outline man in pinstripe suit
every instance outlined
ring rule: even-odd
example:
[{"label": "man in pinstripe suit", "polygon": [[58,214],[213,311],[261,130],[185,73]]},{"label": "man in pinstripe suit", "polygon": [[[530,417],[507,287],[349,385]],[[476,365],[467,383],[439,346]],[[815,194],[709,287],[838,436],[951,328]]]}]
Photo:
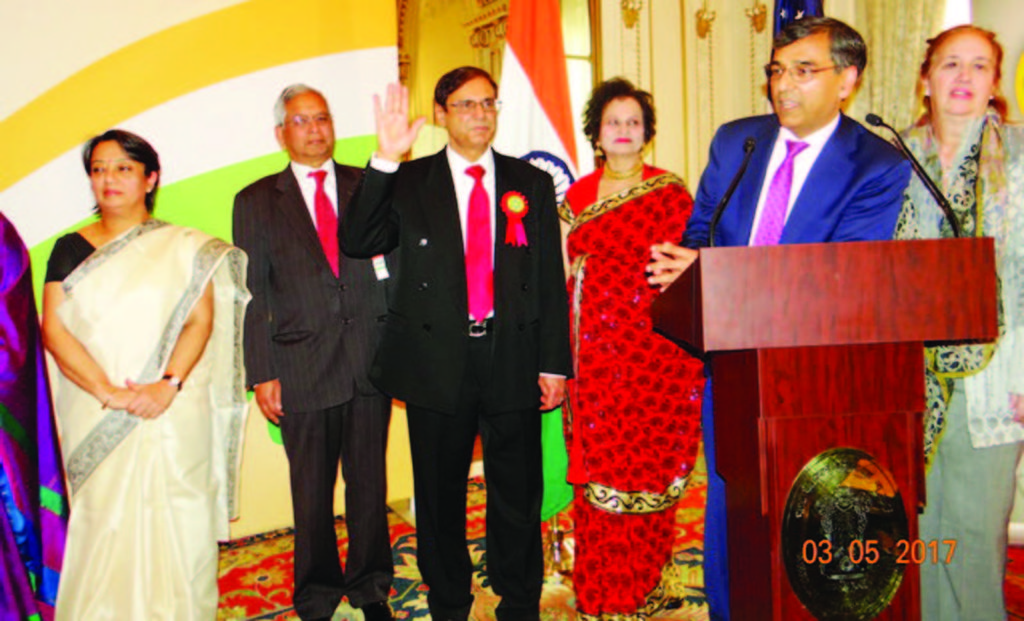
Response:
[{"label": "man in pinstripe suit", "polygon": [[[394,575],[386,514],[385,455],[391,404],[366,378],[386,313],[385,291],[389,276],[383,256],[361,261],[338,256],[336,235],[338,207],[346,205],[360,177],[360,170],[336,164],[331,157],[335,144],[332,118],[323,95],[304,85],[292,85],[282,92],[275,107],[276,137],[292,161],[284,171],[259,180],[242,190],[235,198],[233,220],[234,242],[249,255],[248,285],[253,296],[245,319],[245,357],[249,385],[253,386],[257,404],[267,419],[280,426],[289,464],[295,528],[295,558],[294,607],[302,620],[329,619],[344,596],[371,621],[393,618],[387,600]],[[334,525],[333,499],[339,459],[346,484],[346,515],[350,541],[345,571],[339,562]]]}]

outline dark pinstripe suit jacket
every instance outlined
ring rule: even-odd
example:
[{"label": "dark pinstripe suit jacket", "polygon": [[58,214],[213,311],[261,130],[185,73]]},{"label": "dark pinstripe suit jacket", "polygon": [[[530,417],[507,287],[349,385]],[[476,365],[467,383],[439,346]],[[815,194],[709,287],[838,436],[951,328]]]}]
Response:
[{"label": "dark pinstripe suit jacket", "polygon": [[[443,412],[455,412],[469,350],[467,296],[463,243],[456,196],[446,155],[444,151],[405,163],[392,175],[367,168],[342,221],[340,239],[343,251],[359,257],[400,248],[399,269],[390,297],[386,330],[370,376],[385,392],[408,403]],[[520,248],[504,243],[507,218],[495,205],[495,235],[493,377],[483,398],[487,414],[537,407],[541,396],[537,381],[540,371],[571,376],[567,298],[554,191],[551,176],[526,162],[495,153],[496,204],[510,191],[520,192],[530,204],[523,223],[529,245]]]},{"label": "dark pinstripe suit jacket", "polygon": [[[234,242],[249,255],[248,286],[252,294],[245,321],[244,350],[249,385],[278,378],[282,385],[282,404],[285,412],[300,412],[324,409],[347,402],[357,393],[374,395],[377,391],[367,377],[386,314],[385,294],[388,280],[378,281],[370,261],[341,257],[340,276],[336,278],[330,268],[291,168],[259,180],[242,190],[235,198],[233,217]],[[342,213],[361,175],[360,169],[335,164],[339,209]]]}]

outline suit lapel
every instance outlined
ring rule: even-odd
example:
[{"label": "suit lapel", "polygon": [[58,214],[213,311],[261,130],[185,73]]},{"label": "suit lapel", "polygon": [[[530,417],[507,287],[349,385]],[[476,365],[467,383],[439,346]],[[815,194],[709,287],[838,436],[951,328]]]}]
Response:
[{"label": "suit lapel", "polygon": [[780,239],[780,243],[806,243],[826,239],[830,231],[821,231],[822,222],[827,222],[826,213],[842,203],[842,195],[847,189],[846,177],[853,165],[849,158],[850,142],[853,138],[851,122],[845,115],[841,115],[839,124],[833,134],[826,143],[811,169],[793,206]]},{"label": "suit lapel", "polygon": [[277,204],[281,211],[282,218],[294,234],[296,239],[300,245],[313,255],[314,259],[329,267],[317,233],[315,224],[302,196],[300,189],[290,166],[278,175],[276,187],[279,194]]},{"label": "suit lapel", "polygon": [[[771,116],[753,136],[757,144],[748,169],[730,201],[731,205],[726,210],[725,214],[735,221],[732,227],[719,226],[718,230],[735,230],[737,237],[732,241],[734,245],[747,245],[751,233],[753,222],[770,158],[779,130],[779,125],[775,117]],[[737,168],[742,160],[737,158],[736,163]]]},{"label": "suit lapel", "polygon": [[468,304],[464,247],[457,199],[454,187],[452,174],[445,151],[443,150],[434,156],[428,169],[424,193],[421,204],[424,210],[423,217],[428,230],[427,243],[434,245],[439,250],[432,255],[436,260],[447,262],[442,273],[450,274],[449,291],[454,304],[462,312],[467,312]]},{"label": "suit lapel", "polygon": [[[506,321],[513,321],[517,309],[521,313],[522,286],[530,281],[532,272],[536,267],[535,263],[540,241],[539,237],[541,228],[539,206],[532,202],[543,200],[537,192],[542,191],[528,176],[521,174],[516,159],[494,152],[496,182],[495,187],[496,196],[494,215],[496,219],[495,240],[494,300],[496,310],[500,308]],[[527,201],[528,209],[523,221],[526,237],[527,246],[516,246],[505,242],[509,219],[501,209],[501,200],[508,192],[520,192]]]},{"label": "suit lapel", "polygon": [[509,192],[515,189],[514,181],[511,177],[511,172],[503,156],[494,152],[495,172],[495,185],[494,210],[492,216],[495,220],[495,237],[494,241],[495,247],[495,271],[498,272],[500,264],[508,258],[507,251],[509,247],[504,241],[506,237],[507,225],[507,218],[501,208],[501,199]]},{"label": "suit lapel", "polygon": [[507,218],[501,208],[501,199],[510,191],[519,189],[508,165],[505,157],[495,152],[494,156],[495,172],[495,185],[494,210],[491,217],[495,218],[494,282],[495,308],[504,307],[507,297],[506,287],[512,280],[514,255],[512,253],[514,247],[504,243],[507,229]]},{"label": "suit lapel", "polygon": [[345,210],[358,184],[360,173],[348,167],[343,168],[334,161],[334,166],[336,181],[336,194],[338,201],[337,209],[339,220],[343,215]]}]

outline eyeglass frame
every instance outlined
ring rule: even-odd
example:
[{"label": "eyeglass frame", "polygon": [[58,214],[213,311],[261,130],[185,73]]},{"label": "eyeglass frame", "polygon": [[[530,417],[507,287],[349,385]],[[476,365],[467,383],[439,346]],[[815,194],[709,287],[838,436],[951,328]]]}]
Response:
[{"label": "eyeglass frame", "polygon": [[[813,67],[805,63],[799,63],[786,67],[777,62],[772,61],[764,66],[766,78],[769,82],[780,80],[785,74],[789,74],[790,78],[797,84],[803,84],[811,82],[817,74],[824,71],[844,68],[837,65],[833,65],[824,67]],[[778,73],[774,72],[778,68]]]},{"label": "eyeglass frame", "polygon": [[479,108],[486,114],[499,112],[502,106],[502,102],[495,98],[486,98],[481,100],[466,99],[450,102],[446,104],[446,108],[450,108],[455,112],[461,115],[467,115],[472,114]]},{"label": "eyeglass frame", "polygon": [[285,118],[284,124],[299,129],[305,129],[314,124],[322,126],[333,123],[333,116],[329,113],[321,113],[311,117],[306,115],[298,114]]}]

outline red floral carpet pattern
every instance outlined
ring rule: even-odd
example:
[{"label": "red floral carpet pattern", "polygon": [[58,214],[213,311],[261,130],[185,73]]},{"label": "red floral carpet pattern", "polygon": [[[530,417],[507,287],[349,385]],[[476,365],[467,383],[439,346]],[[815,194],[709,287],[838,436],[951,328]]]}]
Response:
[{"label": "red floral carpet pattern", "polygon": [[[290,621],[298,619],[291,605],[293,560],[291,530],[287,529],[231,542],[221,546],[219,587],[221,592],[218,619],[226,621]],[[693,484],[678,507],[674,563],[664,571],[664,583],[674,605],[652,619],[703,620],[707,618],[703,595],[701,569],[703,528],[704,478],[698,469]],[[542,596],[542,618],[546,621],[569,621],[575,618],[571,575],[572,521],[568,510],[545,525],[545,551],[548,577]],[[416,534],[414,529],[395,514],[389,514],[389,520],[396,578],[389,599],[398,620],[429,619],[425,592],[415,561]],[[471,557],[476,568],[473,586],[475,601],[472,617],[478,621],[494,621],[498,599],[490,588],[484,571],[485,557],[484,541],[486,492],[483,482],[475,480],[470,482],[467,512],[467,532]],[[334,620],[362,621],[362,615],[344,603],[334,615]],[[347,535],[344,520],[340,518],[336,525],[339,549],[344,557],[347,547]],[[558,523],[552,532],[552,522]]]},{"label": "red floral carpet pattern", "polygon": [[[298,619],[291,605],[292,571],[292,537],[289,529],[227,543],[221,547],[219,588],[221,593],[218,619],[225,621],[292,621]],[[679,504],[674,562],[665,572],[663,582],[678,605],[653,619],[706,620],[707,616],[702,587],[703,505],[705,496],[703,460],[699,460],[693,483]],[[542,595],[542,617],[547,621],[570,621],[574,619],[574,599],[569,568],[572,544],[572,520],[568,510],[557,517],[557,534],[552,534],[550,524],[545,524],[545,558],[549,575]],[[394,513],[389,518],[396,574],[390,600],[398,619],[428,619],[426,596],[415,561],[415,530]],[[493,621],[496,598],[488,586],[484,571],[484,538],[485,490],[482,482],[474,481],[471,485],[467,511],[471,553],[477,569],[474,581],[476,600],[473,615],[478,621]],[[1024,547],[1010,546],[1005,590],[1009,619],[1024,620]],[[361,614],[344,604],[335,614],[334,620],[362,621]],[[336,525],[339,549],[343,552],[348,548],[344,521],[340,519]],[[560,566],[567,572],[563,576],[554,571]],[[556,538],[561,540],[561,547],[553,545]]]}]

